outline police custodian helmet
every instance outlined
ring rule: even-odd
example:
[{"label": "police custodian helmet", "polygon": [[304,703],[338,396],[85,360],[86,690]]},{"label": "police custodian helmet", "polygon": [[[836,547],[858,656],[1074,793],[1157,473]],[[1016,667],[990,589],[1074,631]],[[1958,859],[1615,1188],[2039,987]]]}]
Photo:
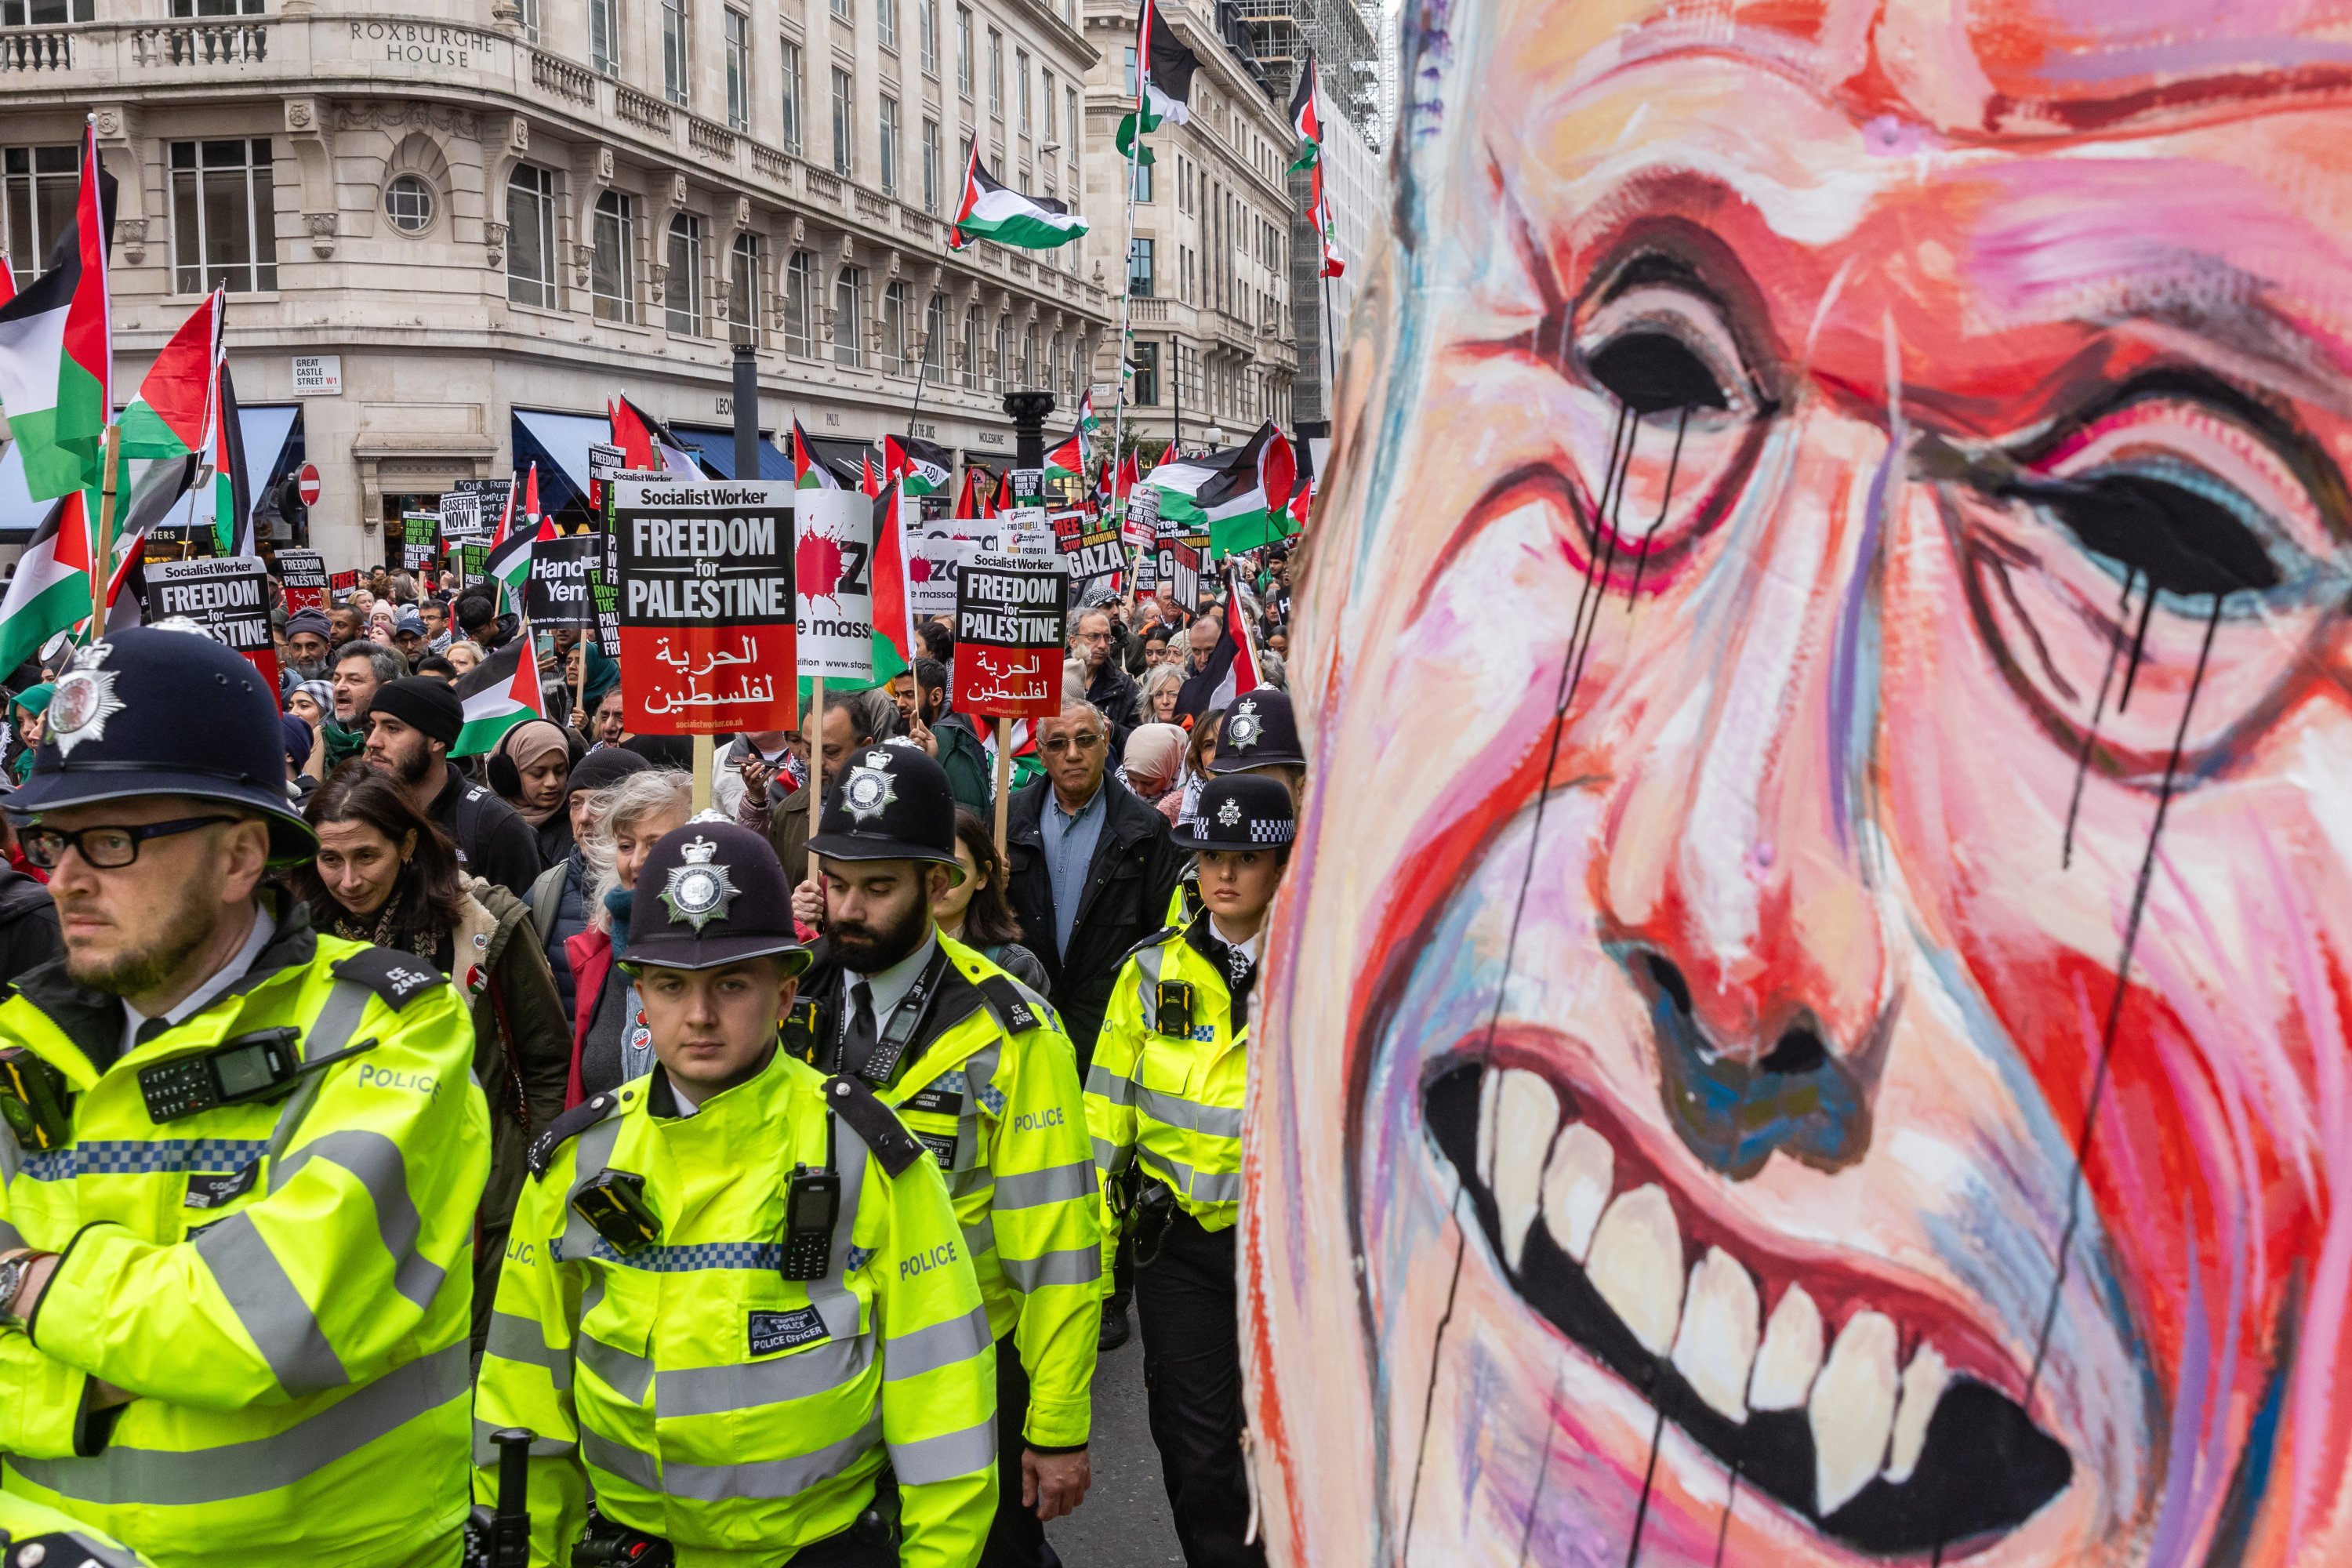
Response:
[{"label": "police custodian helmet", "polygon": [[807,844],[811,855],[839,860],[918,860],[944,863],[960,883],[963,875],[957,857],[956,805],[945,773],[937,762],[911,745],[888,743],[854,749],[846,756],[839,780],[829,789],[818,832]]},{"label": "police custodian helmet", "polygon": [[1296,838],[1296,817],[1289,789],[1279,780],[1261,773],[1241,773],[1211,779],[1200,791],[1195,819],[1171,835],[1172,844],[1191,850],[1231,851],[1286,848]]},{"label": "police custodian helmet", "polygon": [[1241,697],[1225,712],[1210,773],[1213,775],[1234,774],[1272,766],[1306,766],[1290,697],[1281,690],[1260,687]]},{"label": "police custodian helmet", "polygon": [[316,836],[289,801],[284,744],[275,697],[249,660],[201,633],[139,626],[113,634],[78,653],[57,680],[30,778],[5,802],[12,818],[89,804],[150,795],[182,795],[246,807],[267,821],[273,863],[296,862],[315,853]]},{"label": "police custodian helmet", "polygon": [[622,963],[688,970],[710,969],[760,956],[782,955],[788,976],[806,970],[814,956],[798,938],[791,910],[791,889],[776,853],[765,837],[730,824],[696,819],[661,837],[639,869]]}]

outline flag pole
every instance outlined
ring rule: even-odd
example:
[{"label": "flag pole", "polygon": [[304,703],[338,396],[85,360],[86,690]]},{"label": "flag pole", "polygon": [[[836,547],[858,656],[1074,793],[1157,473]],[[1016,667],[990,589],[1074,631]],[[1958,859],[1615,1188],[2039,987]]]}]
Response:
[{"label": "flag pole", "polygon": [[[1324,336],[1328,363],[1329,367],[1324,401],[1324,416],[1328,432],[1335,422],[1337,370],[1336,354],[1335,317],[1331,300],[1330,279],[1328,274],[1321,278],[1323,301]],[[1318,253],[1318,271],[1323,264]],[[1321,240],[1318,233],[1318,245],[1319,254]]]},{"label": "flag pole", "polygon": [[104,426],[100,508],[92,551],[90,569],[92,612],[89,641],[93,645],[106,634],[108,616],[108,592],[112,574],[112,554],[120,456],[120,424],[110,422]]},{"label": "flag pole", "polygon": [[1012,719],[1000,713],[996,721],[996,755],[994,761],[993,795],[993,837],[1000,863],[1008,863],[1007,836],[1008,832],[1010,784],[1012,770]]},{"label": "flag pole", "polygon": [[[1135,103],[1135,130],[1130,141],[1124,204],[1124,240],[1122,247],[1120,286],[1122,304],[1118,340],[1115,347],[1115,377],[1118,393],[1115,407],[1114,441],[1109,458],[1112,467],[1112,488],[1116,491],[1118,466],[1124,447],[1124,411],[1129,390],[1128,362],[1131,339],[1133,227],[1137,178],[1143,144],[1145,109],[1149,98],[1150,32],[1147,25],[1139,27],[1137,41],[1137,83]],[[1003,809],[999,806],[999,856],[1003,850]],[[1152,0],[1141,0],[1147,12]]]}]

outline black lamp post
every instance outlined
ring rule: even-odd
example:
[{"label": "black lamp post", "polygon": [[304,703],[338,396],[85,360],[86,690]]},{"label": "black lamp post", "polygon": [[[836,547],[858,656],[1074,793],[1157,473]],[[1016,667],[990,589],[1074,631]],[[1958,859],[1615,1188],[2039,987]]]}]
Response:
[{"label": "black lamp post", "polygon": [[1003,394],[1003,405],[1007,416],[1013,422],[1015,436],[1015,467],[1024,468],[1042,468],[1044,465],[1044,422],[1056,408],[1054,394],[1044,391],[1016,391]]}]

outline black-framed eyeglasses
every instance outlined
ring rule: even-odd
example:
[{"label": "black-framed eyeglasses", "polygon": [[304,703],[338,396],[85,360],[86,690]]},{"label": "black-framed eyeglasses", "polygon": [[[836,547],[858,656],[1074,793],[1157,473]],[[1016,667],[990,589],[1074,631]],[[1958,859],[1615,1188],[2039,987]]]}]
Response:
[{"label": "black-framed eyeglasses", "polygon": [[71,831],[37,826],[21,829],[18,837],[26,859],[44,871],[56,868],[68,847],[78,850],[87,864],[97,868],[121,868],[136,861],[141,843],[151,839],[184,834],[209,825],[234,823],[243,819],[233,816],[213,815],[137,826],[97,826]]}]

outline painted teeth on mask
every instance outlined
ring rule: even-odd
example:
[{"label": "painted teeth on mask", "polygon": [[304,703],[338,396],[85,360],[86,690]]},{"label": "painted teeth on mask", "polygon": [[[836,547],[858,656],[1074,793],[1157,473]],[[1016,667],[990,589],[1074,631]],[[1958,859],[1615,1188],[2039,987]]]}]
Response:
[{"label": "painted teeth on mask", "polygon": [[[1838,1538],[1874,1553],[1901,1554],[2007,1533],[2066,1484],[2072,1461],[2008,1399],[1976,1381],[1955,1376],[1943,1352],[1921,1342],[1904,1363],[1902,1335],[1892,1318],[1865,1305],[1846,1309],[1833,1327],[1803,1285],[1788,1281],[1767,1308],[1766,1287],[1730,1250],[1709,1244],[1695,1256],[1666,1188],[1653,1180],[1620,1184],[1619,1160],[1607,1137],[1578,1118],[1575,1104],[1541,1074],[1521,1068],[1468,1068],[1433,1080],[1428,1104],[1432,1132],[1458,1172],[1467,1166],[1482,1226],[1520,1291],[1570,1340],[1630,1383],[1685,1432],[1757,1488]],[[1966,1495],[1990,1451],[2008,1468],[1985,1500]]]}]

